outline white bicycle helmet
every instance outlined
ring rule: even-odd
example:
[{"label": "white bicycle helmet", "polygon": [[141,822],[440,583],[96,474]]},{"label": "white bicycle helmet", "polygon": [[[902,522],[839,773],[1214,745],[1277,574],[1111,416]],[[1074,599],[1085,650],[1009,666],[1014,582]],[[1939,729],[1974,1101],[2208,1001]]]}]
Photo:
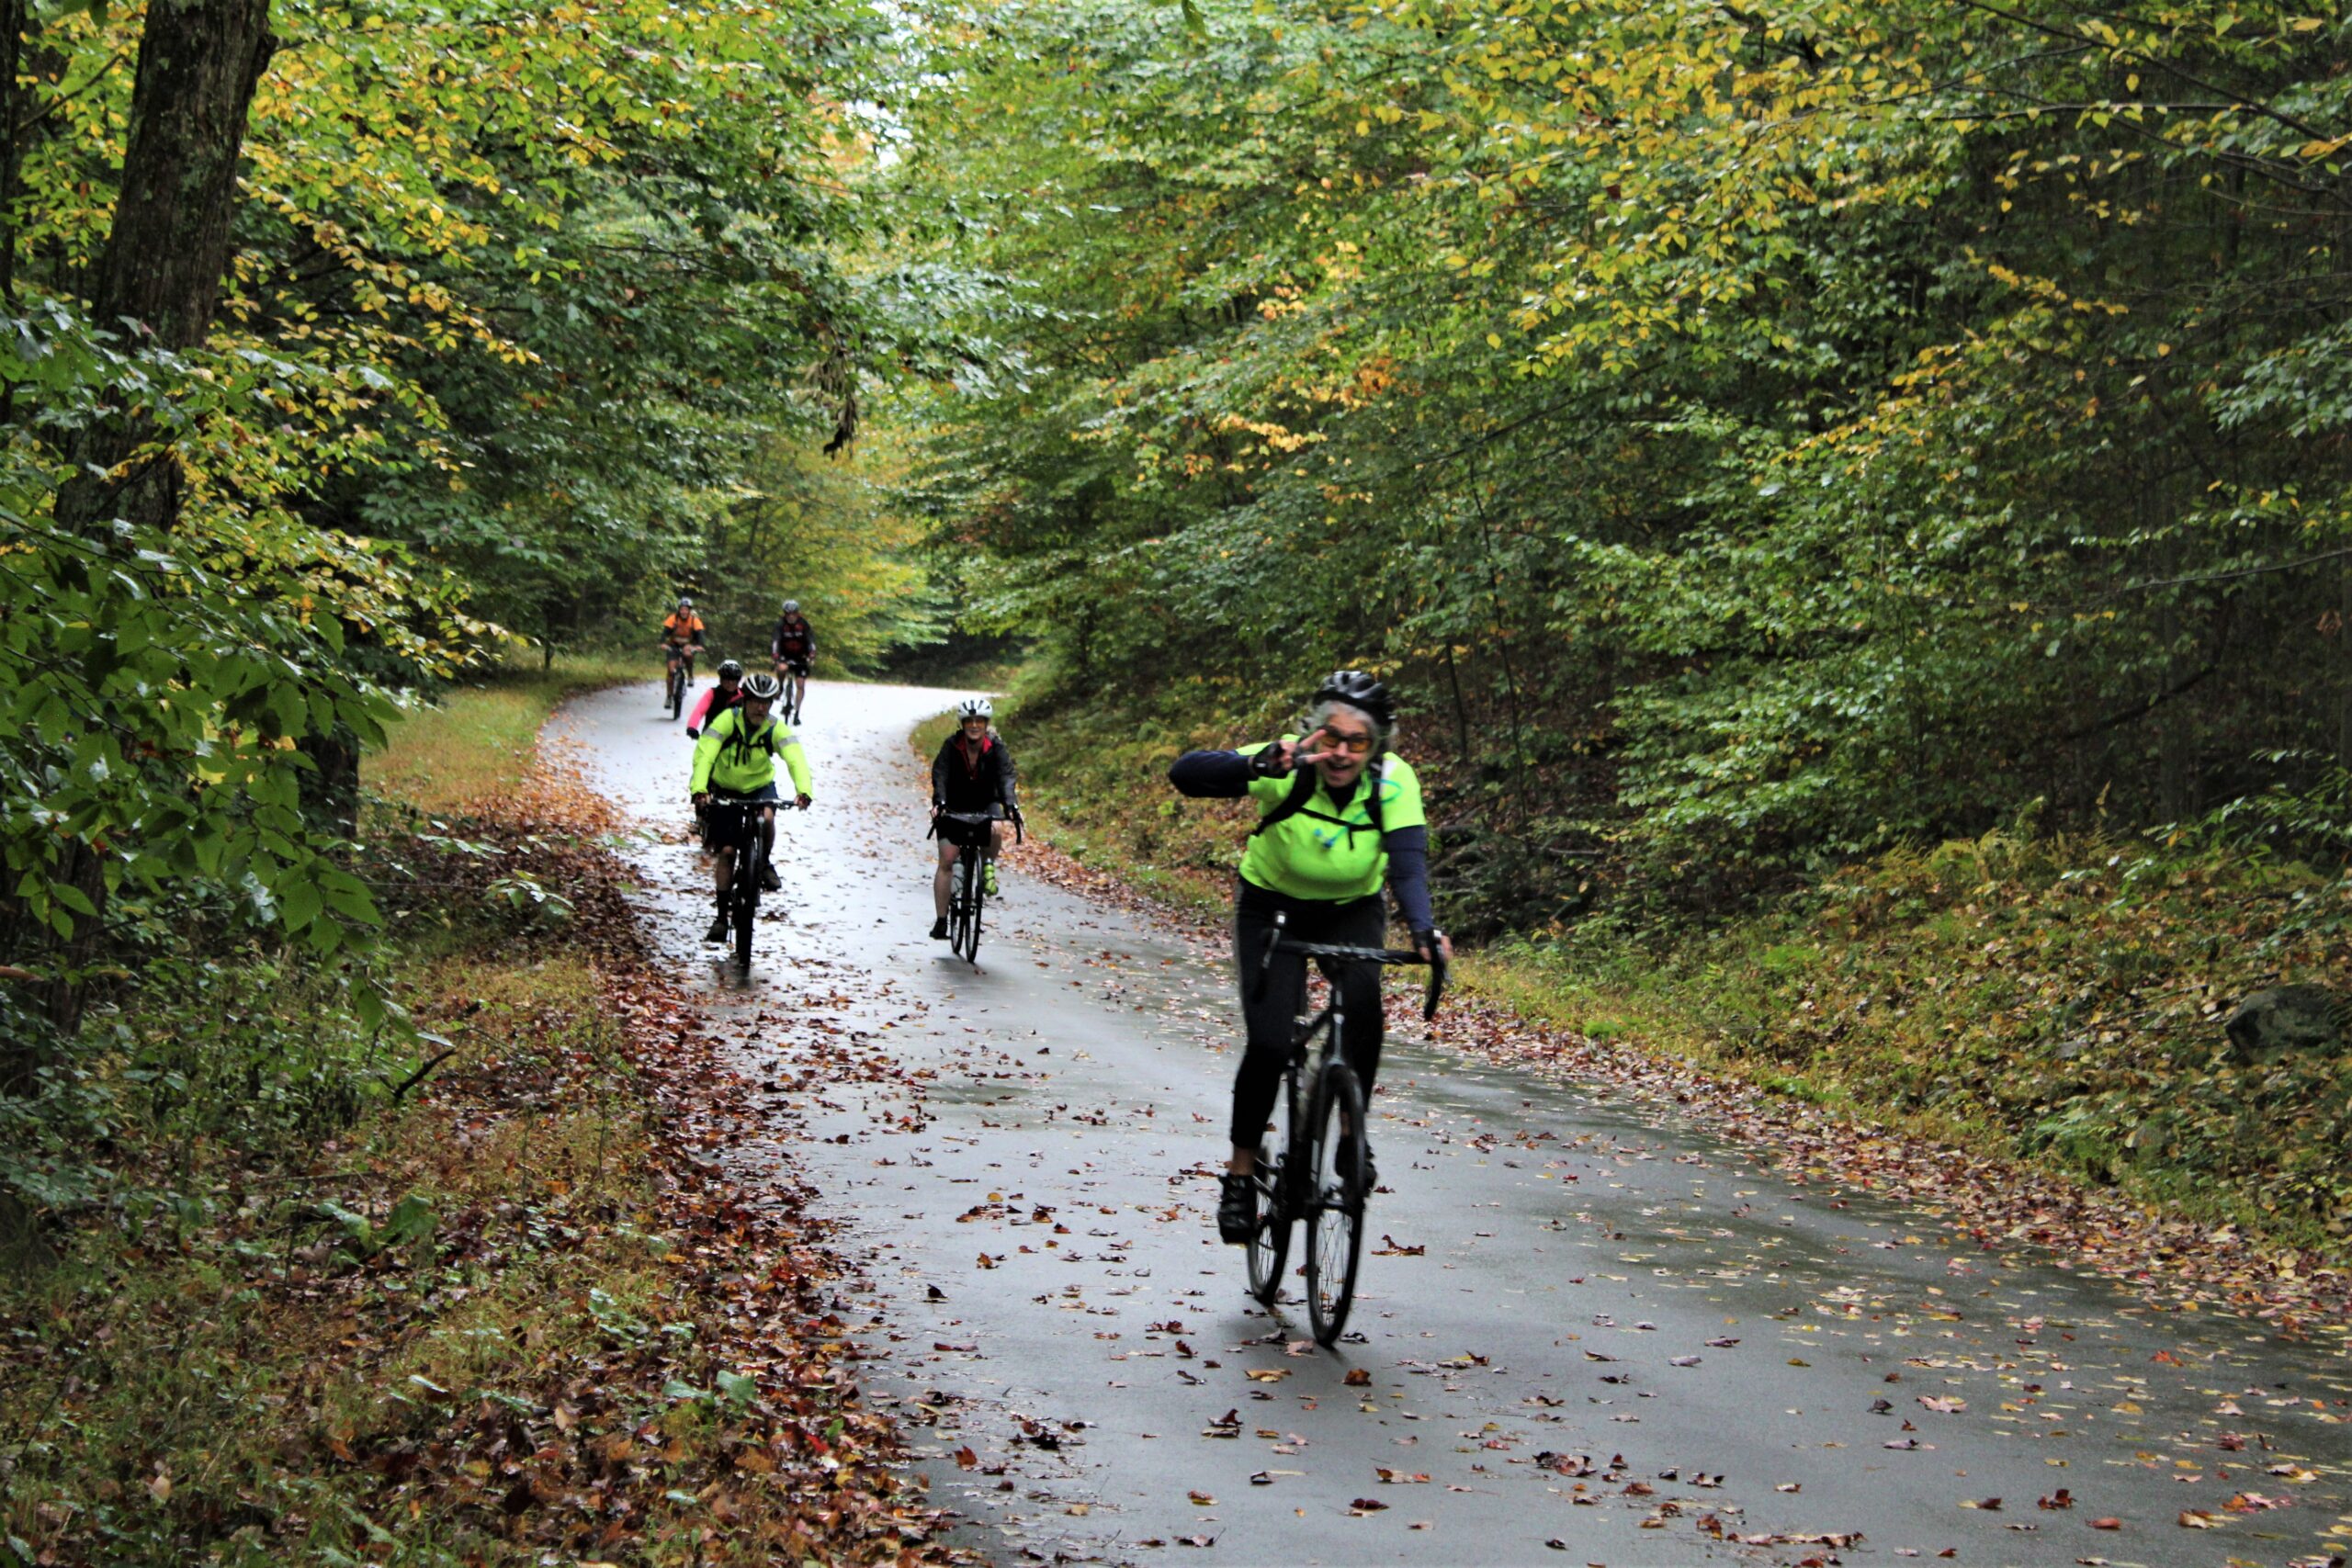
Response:
[{"label": "white bicycle helmet", "polygon": [[798,613],[800,607],[797,601],[788,599],[783,602],[780,612],[785,615],[794,615]]},{"label": "white bicycle helmet", "polygon": [[969,697],[958,705],[957,713],[959,720],[975,717],[992,718],[992,705],[987,697]]},{"label": "white bicycle helmet", "polygon": [[781,692],[780,682],[774,675],[764,672],[754,672],[744,678],[741,689],[746,701],[773,702]]}]

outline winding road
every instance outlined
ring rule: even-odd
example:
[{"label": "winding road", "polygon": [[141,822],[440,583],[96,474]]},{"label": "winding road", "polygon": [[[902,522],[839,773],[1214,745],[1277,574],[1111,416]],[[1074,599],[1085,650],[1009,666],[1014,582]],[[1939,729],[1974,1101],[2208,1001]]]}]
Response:
[{"label": "winding road", "polygon": [[907,736],[960,693],[817,682],[807,697],[817,806],[785,821],[776,860],[786,888],[744,974],[699,943],[709,897],[687,835],[687,744],[648,683],[578,702],[551,728],[645,831],[633,849],[644,919],[760,1084],[773,1136],[729,1155],[747,1187],[802,1184],[856,1269],[835,1310],[866,1354],[860,1382],[904,1421],[936,1502],[962,1517],[956,1539],[993,1561],[1303,1564],[1852,1562],[1908,1557],[1970,1563],[2321,1563],[2352,1536],[2352,1375],[2332,1353],[2220,1314],[2157,1310],[2101,1280],[1984,1253],[1923,1213],[1774,1175],[1767,1152],[1727,1145],[1663,1105],[1463,1056],[1414,1023],[1393,1030],[1374,1111],[1382,1174],[1351,1336],[1331,1352],[1313,1347],[1301,1306],[1268,1314],[1245,1294],[1240,1252],[1216,1243],[1212,1215],[1237,1021],[1220,953],[1124,902],[1100,901],[1010,868],[976,970],[932,941],[924,771]]}]

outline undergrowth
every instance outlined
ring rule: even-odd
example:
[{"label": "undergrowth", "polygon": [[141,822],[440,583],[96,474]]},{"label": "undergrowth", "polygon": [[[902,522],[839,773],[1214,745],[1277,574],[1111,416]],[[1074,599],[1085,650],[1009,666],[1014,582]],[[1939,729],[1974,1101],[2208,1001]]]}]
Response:
[{"label": "undergrowth", "polygon": [[2352,971],[2352,881],[2245,852],[2244,845],[2023,837],[1998,832],[1928,850],[1896,852],[1841,873],[1774,909],[1663,940],[1600,923],[1499,945],[1473,976],[1524,1009],[1593,1036],[1696,1057],[1775,1089],[2035,1158],[2086,1179],[2338,1256],[2352,1232],[2352,1057],[2332,1055],[2251,1061],[2232,1047],[2222,1025],[2240,998],[2269,984],[2307,980],[2343,987]]},{"label": "undergrowth", "polygon": [[[34,1213],[40,1239],[0,1280],[0,1563],[458,1564],[610,1559],[651,1563],[913,1560],[889,1480],[859,1457],[881,1439],[821,1364],[780,1393],[724,1359],[751,1300],[806,1314],[816,1298],[724,1199],[697,1195],[694,1168],[670,1145],[610,990],[635,942],[594,801],[534,773],[529,739],[559,696],[609,673],[576,666],[457,694],[415,745],[431,768],[393,752],[369,781],[415,791],[381,812],[368,857],[394,931],[371,969],[325,968],[260,948],[162,958],[91,1019],[73,1073],[0,1104],[0,1185]],[[361,1027],[342,987],[386,984],[404,1010],[383,1028]],[[504,804],[412,835],[424,811]]]}]

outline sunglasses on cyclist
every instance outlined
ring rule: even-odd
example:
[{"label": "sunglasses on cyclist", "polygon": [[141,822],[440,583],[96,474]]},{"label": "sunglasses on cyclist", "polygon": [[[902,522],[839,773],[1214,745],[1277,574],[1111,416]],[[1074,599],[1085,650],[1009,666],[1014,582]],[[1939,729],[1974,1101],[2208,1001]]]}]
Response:
[{"label": "sunglasses on cyclist", "polygon": [[1327,728],[1320,732],[1324,750],[1344,751],[1353,755],[1367,755],[1374,744],[1374,738],[1368,733],[1359,735],[1346,734]]}]

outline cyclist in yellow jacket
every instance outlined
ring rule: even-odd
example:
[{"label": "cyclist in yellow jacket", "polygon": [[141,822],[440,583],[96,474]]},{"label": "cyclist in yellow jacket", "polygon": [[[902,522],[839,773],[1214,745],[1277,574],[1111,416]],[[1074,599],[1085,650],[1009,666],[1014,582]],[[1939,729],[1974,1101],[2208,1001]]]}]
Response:
[{"label": "cyclist in yellow jacket", "polygon": [[[790,730],[770,716],[781,685],[774,675],[762,672],[748,675],[741,685],[742,701],[713,719],[695,744],[690,790],[698,810],[714,793],[760,804],[755,824],[771,853],[762,884],[768,892],[781,889],[773,867],[774,816],[780,800],[775,783],[777,757],[784,761],[795,787],[795,807],[805,810],[811,802],[809,768],[802,748]],[[730,883],[740,835],[752,829],[752,817],[723,812],[711,815],[710,845],[715,856],[716,916],[704,941],[718,943],[726,939]]]}]

